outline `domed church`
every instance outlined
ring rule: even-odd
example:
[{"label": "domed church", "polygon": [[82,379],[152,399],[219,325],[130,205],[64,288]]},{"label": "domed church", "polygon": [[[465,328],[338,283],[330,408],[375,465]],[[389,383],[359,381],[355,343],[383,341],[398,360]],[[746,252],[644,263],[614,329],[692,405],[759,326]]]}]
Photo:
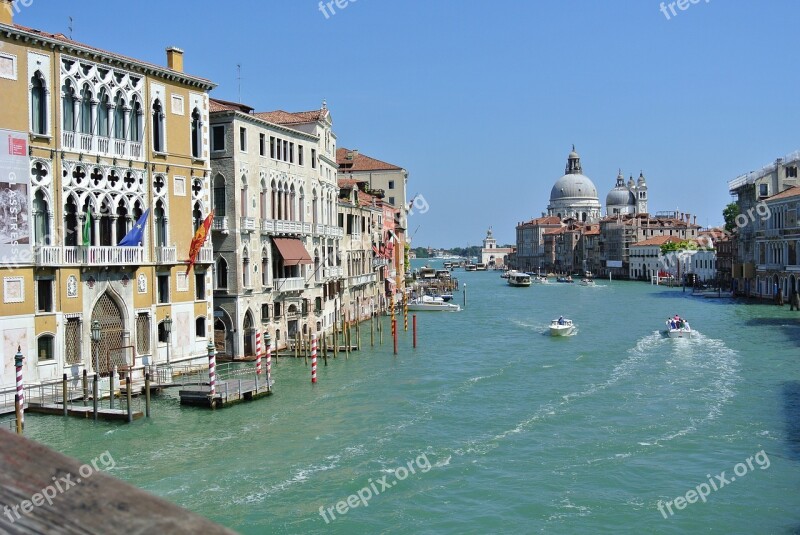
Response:
[{"label": "domed church", "polygon": [[612,216],[629,214],[633,215],[648,212],[647,201],[647,185],[642,172],[635,184],[631,176],[626,186],[621,170],[619,171],[615,186],[608,194],[606,198],[606,215]]},{"label": "domed church", "polygon": [[547,210],[548,216],[556,216],[562,220],[572,218],[581,222],[593,223],[600,219],[602,209],[596,188],[592,181],[582,173],[580,158],[573,144],[573,151],[569,154],[564,176],[556,181],[551,191],[550,200]]}]

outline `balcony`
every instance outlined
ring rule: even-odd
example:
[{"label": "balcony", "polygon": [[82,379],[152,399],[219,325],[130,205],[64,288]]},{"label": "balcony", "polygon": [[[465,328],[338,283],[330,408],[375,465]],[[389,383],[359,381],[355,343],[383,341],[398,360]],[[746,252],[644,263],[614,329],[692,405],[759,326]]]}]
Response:
[{"label": "balcony", "polygon": [[61,264],[61,247],[53,246],[40,246],[35,248],[35,264],[38,266],[56,266]]},{"label": "balcony", "polygon": [[205,246],[200,249],[195,263],[206,264],[210,264],[214,262],[213,253],[213,247],[209,246]]},{"label": "balcony", "polygon": [[332,267],[327,267],[323,268],[323,276],[326,278],[334,278],[343,276],[343,268],[340,266],[334,266]]},{"label": "balcony", "polygon": [[295,278],[274,279],[273,286],[274,291],[279,292],[284,292],[301,291],[305,289],[305,281],[303,277],[293,277]]},{"label": "balcony", "polygon": [[156,263],[159,264],[177,264],[177,248],[174,246],[170,247],[155,247]]},{"label": "balcony", "polygon": [[141,142],[121,139],[115,139],[83,133],[71,131],[62,131],[62,149],[67,150],[84,153],[95,154],[101,156],[129,159],[141,160],[143,156],[143,146]]},{"label": "balcony", "polygon": [[291,234],[308,235],[312,234],[312,224],[308,222],[281,220],[262,219],[260,227],[262,233],[271,234]]},{"label": "balcony", "polygon": [[369,273],[350,277],[348,281],[348,286],[353,287],[368,284],[376,282],[376,273]]},{"label": "balcony", "polygon": [[326,225],[320,224],[316,224],[314,227],[314,231],[317,236],[329,238],[343,238],[343,229],[337,226]]},{"label": "balcony", "polygon": [[228,220],[227,216],[215,216],[212,225],[212,230],[216,231],[220,231],[226,234],[229,232]]},{"label": "balcony", "polygon": [[142,264],[144,261],[144,249],[139,247],[98,246],[83,247],[68,246],[63,248],[64,254],[64,264],[71,265],[101,265],[105,266],[112,265],[121,265]]},{"label": "balcony", "polygon": [[256,227],[255,222],[255,218],[251,217],[240,217],[240,232],[254,232]]},{"label": "balcony", "polygon": [[379,267],[386,266],[390,265],[391,261],[390,259],[381,257],[380,257],[373,259],[373,266],[375,267]]}]

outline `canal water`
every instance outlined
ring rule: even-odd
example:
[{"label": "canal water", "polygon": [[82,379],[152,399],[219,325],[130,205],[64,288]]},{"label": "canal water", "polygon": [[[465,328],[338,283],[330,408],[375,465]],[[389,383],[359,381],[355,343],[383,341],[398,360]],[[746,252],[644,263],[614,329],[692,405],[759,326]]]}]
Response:
[{"label": "canal water", "polygon": [[[688,533],[797,533],[800,528],[800,313],[778,307],[690,297],[680,290],[628,282],[599,281],[596,287],[561,284],[511,288],[494,272],[454,272],[467,289],[467,308],[459,313],[418,313],[419,348],[412,350],[411,332],[400,331],[400,355],[393,356],[387,321],[383,345],[370,350],[368,323],[360,332],[366,350],[319,365],[319,384],[310,384],[310,370],[302,360],[283,359],[273,367],[277,393],[269,398],[215,412],[179,406],[176,391],[156,399],[153,419],[125,425],[28,415],[25,435],[86,462],[108,450],[114,460],[113,475],[242,533]],[[687,318],[698,332],[693,340],[669,340],[660,335],[665,318],[678,313]],[[563,314],[578,325],[577,335],[559,340],[545,335],[550,319]]]}]

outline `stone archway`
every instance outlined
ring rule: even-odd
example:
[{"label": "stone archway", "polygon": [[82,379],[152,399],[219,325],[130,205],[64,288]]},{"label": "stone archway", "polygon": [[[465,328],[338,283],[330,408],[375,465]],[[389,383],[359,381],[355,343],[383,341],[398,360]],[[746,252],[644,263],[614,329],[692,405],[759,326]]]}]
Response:
[{"label": "stone archway", "polygon": [[115,366],[119,368],[129,365],[125,360],[125,353],[117,350],[123,347],[126,343],[123,314],[121,309],[109,294],[105,291],[96,303],[91,316],[91,322],[99,321],[101,329],[101,336],[98,342],[92,341],[92,368],[103,376],[107,376]]},{"label": "stone archway", "polygon": [[253,316],[250,310],[247,310],[244,318],[242,331],[243,337],[243,356],[246,357],[255,355],[255,332]]}]

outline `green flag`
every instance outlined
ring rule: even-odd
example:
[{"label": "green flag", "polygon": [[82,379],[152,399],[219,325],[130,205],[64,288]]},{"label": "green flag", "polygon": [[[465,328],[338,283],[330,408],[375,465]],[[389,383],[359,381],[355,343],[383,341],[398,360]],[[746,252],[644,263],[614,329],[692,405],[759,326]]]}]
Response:
[{"label": "green flag", "polygon": [[91,246],[91,212],[87,210],[86,214],[85,221],[83,228],[82,239],[82,246]]}]

